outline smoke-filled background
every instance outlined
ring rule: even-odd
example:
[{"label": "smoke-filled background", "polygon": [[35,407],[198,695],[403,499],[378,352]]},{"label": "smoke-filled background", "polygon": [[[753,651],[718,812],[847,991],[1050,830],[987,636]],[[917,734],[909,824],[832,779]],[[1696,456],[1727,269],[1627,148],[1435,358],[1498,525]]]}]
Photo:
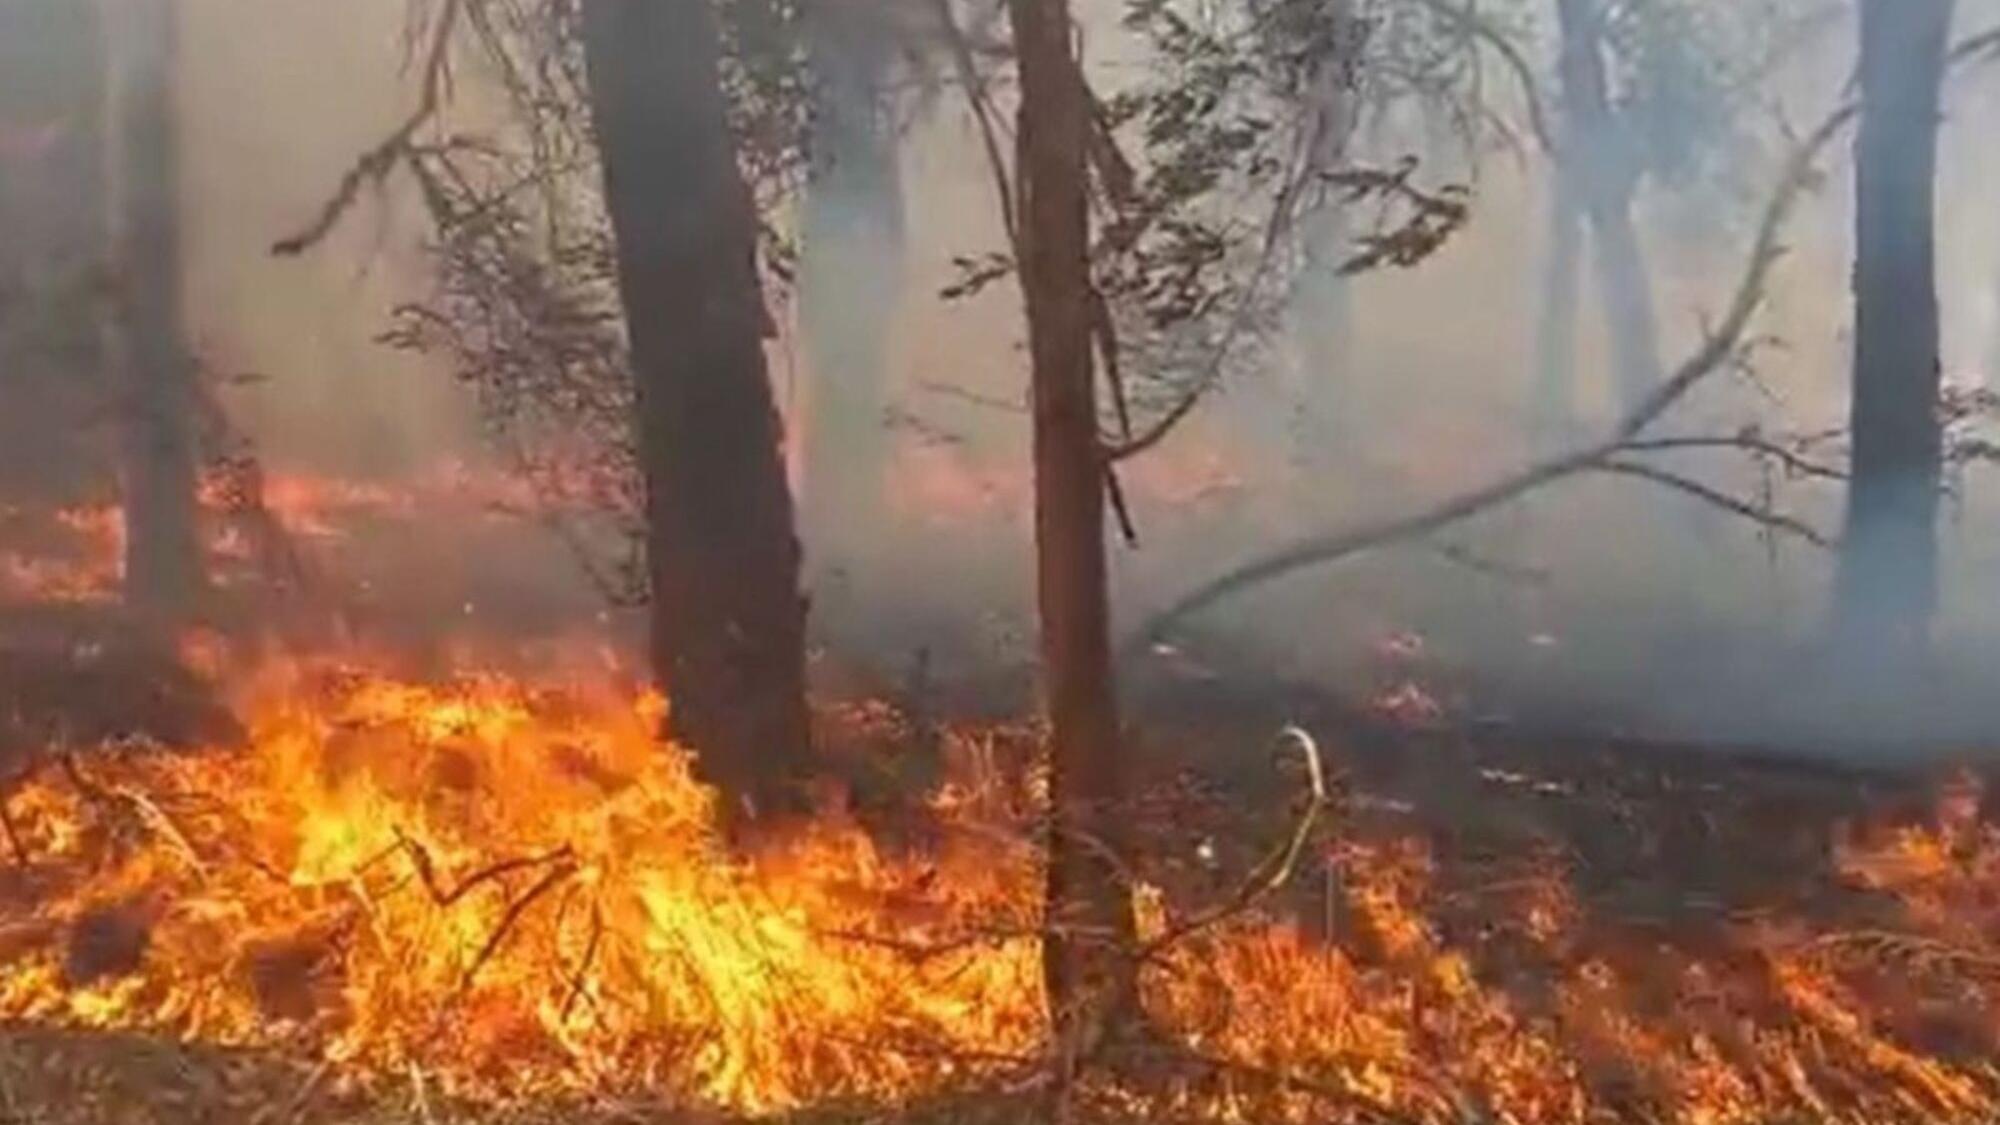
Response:
[{"label": "smoke-filled background", "polygon": [[[1308,681],[1340,694],[1365,692],[1383,637],[1421,636],[1424,666],[1453,706],[1562,724],[1812,747],[1941,749],[1996,728],[1984,681],[2000,626],[2000,496],[1976,464],[1957,479],[1943,527],[1944,590],[1931,695],[1879,699],[1823,659],[1832,555],[1641,481],[1592,476],[1559,484],[1436,536],[1279,581],[1224,604],[1130,661],[1136,684],[1165,674]],[[959,257],[997,250],[1003,241],[979,136],[949,86],[910,96],[892,120],[893,209],[863,174],[841,178],[784,216],[803,253],[799,281],[780,298],[772,373],[791,436],[817,630],[829,665],[861,659],[893,677],[919,650],[968,679],[1024,666],[1032,649],[1025,359],[1017,298],[1007,283],[947,301]],[[1574,418],[1552,433],[1536,332],[1547,308],[1551,169],[1530,142],[1475,137],[1403,112],[1357,129],[1351,155],[1380,165],[1416,155],[1421,183],[1470,185],[1470,224],[1416,268],[1370,272],[1293,299],[1189,423],[1124,471],[1138,544],[1115,547],[1114,594],[1127,627],[1213,573],[1304,535],[1422,506],[1606,428],[1618,411],[1604,293],[1584,239],[1575,303]],[[409,111],[401,0],[261,0],[254,13],[226,0],[189,0],[181,75],[187,321],[202,364],[231,380],[225,397],[270,464],[385,484],[493,463],[475,404],[442,363],[379,344],[394,306],[426,291],[424,228],[405,189],[393,184],[315,255],[277,260],[267,248],[313,215],[351,162]],[[1729,116],[1665,122],[1700,151],[1682,182],[1647,177],[1634,210],[1666,370],[1690,353],[1729,297],[1791,130],[1819,119],[1852,81],[1856,29],[1850,5],[1832,5],[1731,98]],[[1715,378],[1673,416],[1670,433],[1809,432],[1844,426],[1850,368],[1852,169],[1843,143],[1822,187],[1789,227],[1751,370]],[[477,548],[457,532],[367,548],[386,614],[594,621],[601,604],[563,546],[530,518],[496,509]],[[2000,82],[1971,67],[1949,85],[1939,200],[1945,379],[1983,387],[2000,362],[2000,224],[1990,203]],[[1775,506],[1837,535],[1840,487],[1777,476]],[[1705,482],[1754,496],[1768,482],[1730,453],[1694,453],[1674,462]],[[1091,54],[1114,87],[1122,60],[1115,9],[1088,10]],[[1523,106],[1503,67],[1481,79],[1495,112],[1518,121]],[[880,398],[842,404],[827,385],[860,372],[879,380]],[[1553,89],[1552,15],[1537,11],[1540,79]],[[2000,3],[1961,2],[1962,29],[2000,19]],[[477,67],[460,76],[463,116],[477,120]]]}]

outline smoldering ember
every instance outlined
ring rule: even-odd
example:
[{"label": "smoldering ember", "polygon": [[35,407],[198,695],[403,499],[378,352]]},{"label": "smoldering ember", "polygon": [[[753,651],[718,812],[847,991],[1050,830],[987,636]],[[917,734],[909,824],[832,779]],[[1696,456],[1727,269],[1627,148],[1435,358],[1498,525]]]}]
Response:
[{"label": "smoldering ember", "polygon": [[2000,1123],[2000,353],[2000,0],[0,0],[0,1122],[459,1125],[1226,1122],[1361,1125]]}]

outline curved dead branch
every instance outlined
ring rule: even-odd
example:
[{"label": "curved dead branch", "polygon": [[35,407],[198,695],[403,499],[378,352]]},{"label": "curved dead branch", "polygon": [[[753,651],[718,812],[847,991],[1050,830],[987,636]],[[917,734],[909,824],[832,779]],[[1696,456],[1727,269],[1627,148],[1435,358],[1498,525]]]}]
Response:
[{"label": "curved dead branch", "polygon": [[1140,948],[1138,960],[1146,961],[1199,933],[1242,913],[1289,882],[1305,852],[1320,814],[1330,800],[1323,758],[1317,741],[1303,729],[1291,724],[1279,732],[1278,741],[1298,751],[1306,766],[1308,778],[1308,802],[1284,842],[1261,862],[1230,897],[1172,927]]}]

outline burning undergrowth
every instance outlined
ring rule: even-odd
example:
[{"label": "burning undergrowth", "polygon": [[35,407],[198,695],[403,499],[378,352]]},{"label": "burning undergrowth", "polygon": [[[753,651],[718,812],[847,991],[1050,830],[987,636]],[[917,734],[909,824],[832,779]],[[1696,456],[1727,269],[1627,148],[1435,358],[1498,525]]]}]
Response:
[{"label": "burning undergrowth", "polygon": [[[275,664],[241,678],[244,748],[180,754],[133,747],[47,749],[8,800],[17,853],[6,881],[0,1011],[24,1026],[129,1033],[305,1061],[314,1090],[364,1089],[415,1074],[434,1096],[488,1104],[641,1104],[752,1115],[860,1104],[881,1112],[971,1093],[1031,1089],[1043,1047],[1033,731],[947,729],[940,780],[904,815],[925,825],[896,844],[835,811],[734,854],[719,841],[712,794],[693,779],[688,757],[652,738],[662,703],[605,672],[518,678],[488,672],[420,682],[329,659]],[[1143,812],[1144,1001],[1155,1033],[1097,1080],[1105,1113],[1235,1120],[1586,1121],[1967,1120],[2000,1107],[2000,846],[1959,795],[1895,829],[1824,839],[1825,871],[1789,877],[1785,895],[1707,913],[1611,906],[1593,862],[1532,823],[1509,824],[1499,851],[1489,816],[1442,835],[1418,810],[1352,793],[1337,797],[1281,889],[1226,909],[1273,837],[1241,826],[1289,821],[1298,807],[1252,807],[1184,783],[1158,786]],[[855,744],[895,744],[895,714],[866,706],[828,716]],[[1194,824],[1216,827],[1192,860],[1174,861]]]}]

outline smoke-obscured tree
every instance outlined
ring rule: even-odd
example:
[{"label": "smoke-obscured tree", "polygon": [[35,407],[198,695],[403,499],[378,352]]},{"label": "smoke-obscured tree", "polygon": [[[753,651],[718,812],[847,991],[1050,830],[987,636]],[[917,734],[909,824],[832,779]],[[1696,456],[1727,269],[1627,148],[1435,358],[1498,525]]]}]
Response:
[{"label": "smoke-obscured tree", "polygon": [[1845,538],[1837,586],[1837,625],[1856,652],[1910,652],[1926,631],[1937,600],[1937,516],[1942,452],[1938,297],[1936,289],[1935,196],[1941,90],[1953,0],[1862,0],[1860,50],[1861,124],[1856,153],[1855,314],[1851,430],[1853,453]]},{"label": "smoke-obscured tree", "polygon": [[106,102],[108,151],[105,174],[110,247],[112,307],[106,330],[107,362],[121,391],[125,451],[123,472],[126,527],[125,581],[128,599],[147,612],[171,617],[188,612],[204,585],[197,493],[200,454],[194,366],[182,328],[177,129],[174,75],[179,60],[178,5],[174,0],[106,0],[104,27],[110,71]]},{"label": "smoke-obscured tree", "polygon": [[103,195],[103,91],[107,76],[99,6],[70,0],[0,0],[0,405],[0,489],[12,503],[32,498],[59,504],[82,502],[109,490],[111,481],[87,419],[104,414],[108,390],[101,376],[101,317],[105,211]]},{"label": "smoke-obscured tree", "polygon": [[1561,44],[1559,70],[1565,123],[1562,177],[1566,186],[1558,195],[1578,199],[1589,220],[1593,254],[1614,353],[1613,367],[1620,403],[1628,409],[1658,384],[1659,362],[1653,291],[1632,213],[1641,171],[1634,138],[1623,130],[1615,114],[1604,57],[1605,11],[1596,0],[1557,0]]},{"label": "smoke-obscured tree", "polygon": [[[1724,216],[1721,203],[1741,194],[1745,170],[1762,164],[1743,125],[1759,84],[1768,80],[1782,58],[1826,24],[1827,6],[1817,0],[1781,0],[1721,6],[1700,0],[1555,0],[1552,14],[1555,45],[1554,117],[1538,140],[1548,149],[1550,183],[1534,349],[1534,422],[1549,438],[1564,439],[1574,428],[1578,394],[1575,377],[1581,266],[1587,246],[1612,353],[1612,380],[1618,409],[1628,411],[1657,387],[1662,374],[1654,285],[1637,214],[1646,189],[1702,209],[1710,229]],[[1486,22],[1492,41],[1513,40],[1518,53],[1523,34]],[[1534,101],[1532,72],[1523,72]]]},{"label": "smoke-obscured tree", "polygon": [[890,444],[885,419],[891,326],[903,292],[905,243],[895,82],[900,35],[887,4],[821,0],[801,6],[812,110],[809,172],[801,203],[798,292],[800,339],[812,379],[802,431],[804,508],[816,575],[824,582],[845,556],[854,513],[879,506]]}]

